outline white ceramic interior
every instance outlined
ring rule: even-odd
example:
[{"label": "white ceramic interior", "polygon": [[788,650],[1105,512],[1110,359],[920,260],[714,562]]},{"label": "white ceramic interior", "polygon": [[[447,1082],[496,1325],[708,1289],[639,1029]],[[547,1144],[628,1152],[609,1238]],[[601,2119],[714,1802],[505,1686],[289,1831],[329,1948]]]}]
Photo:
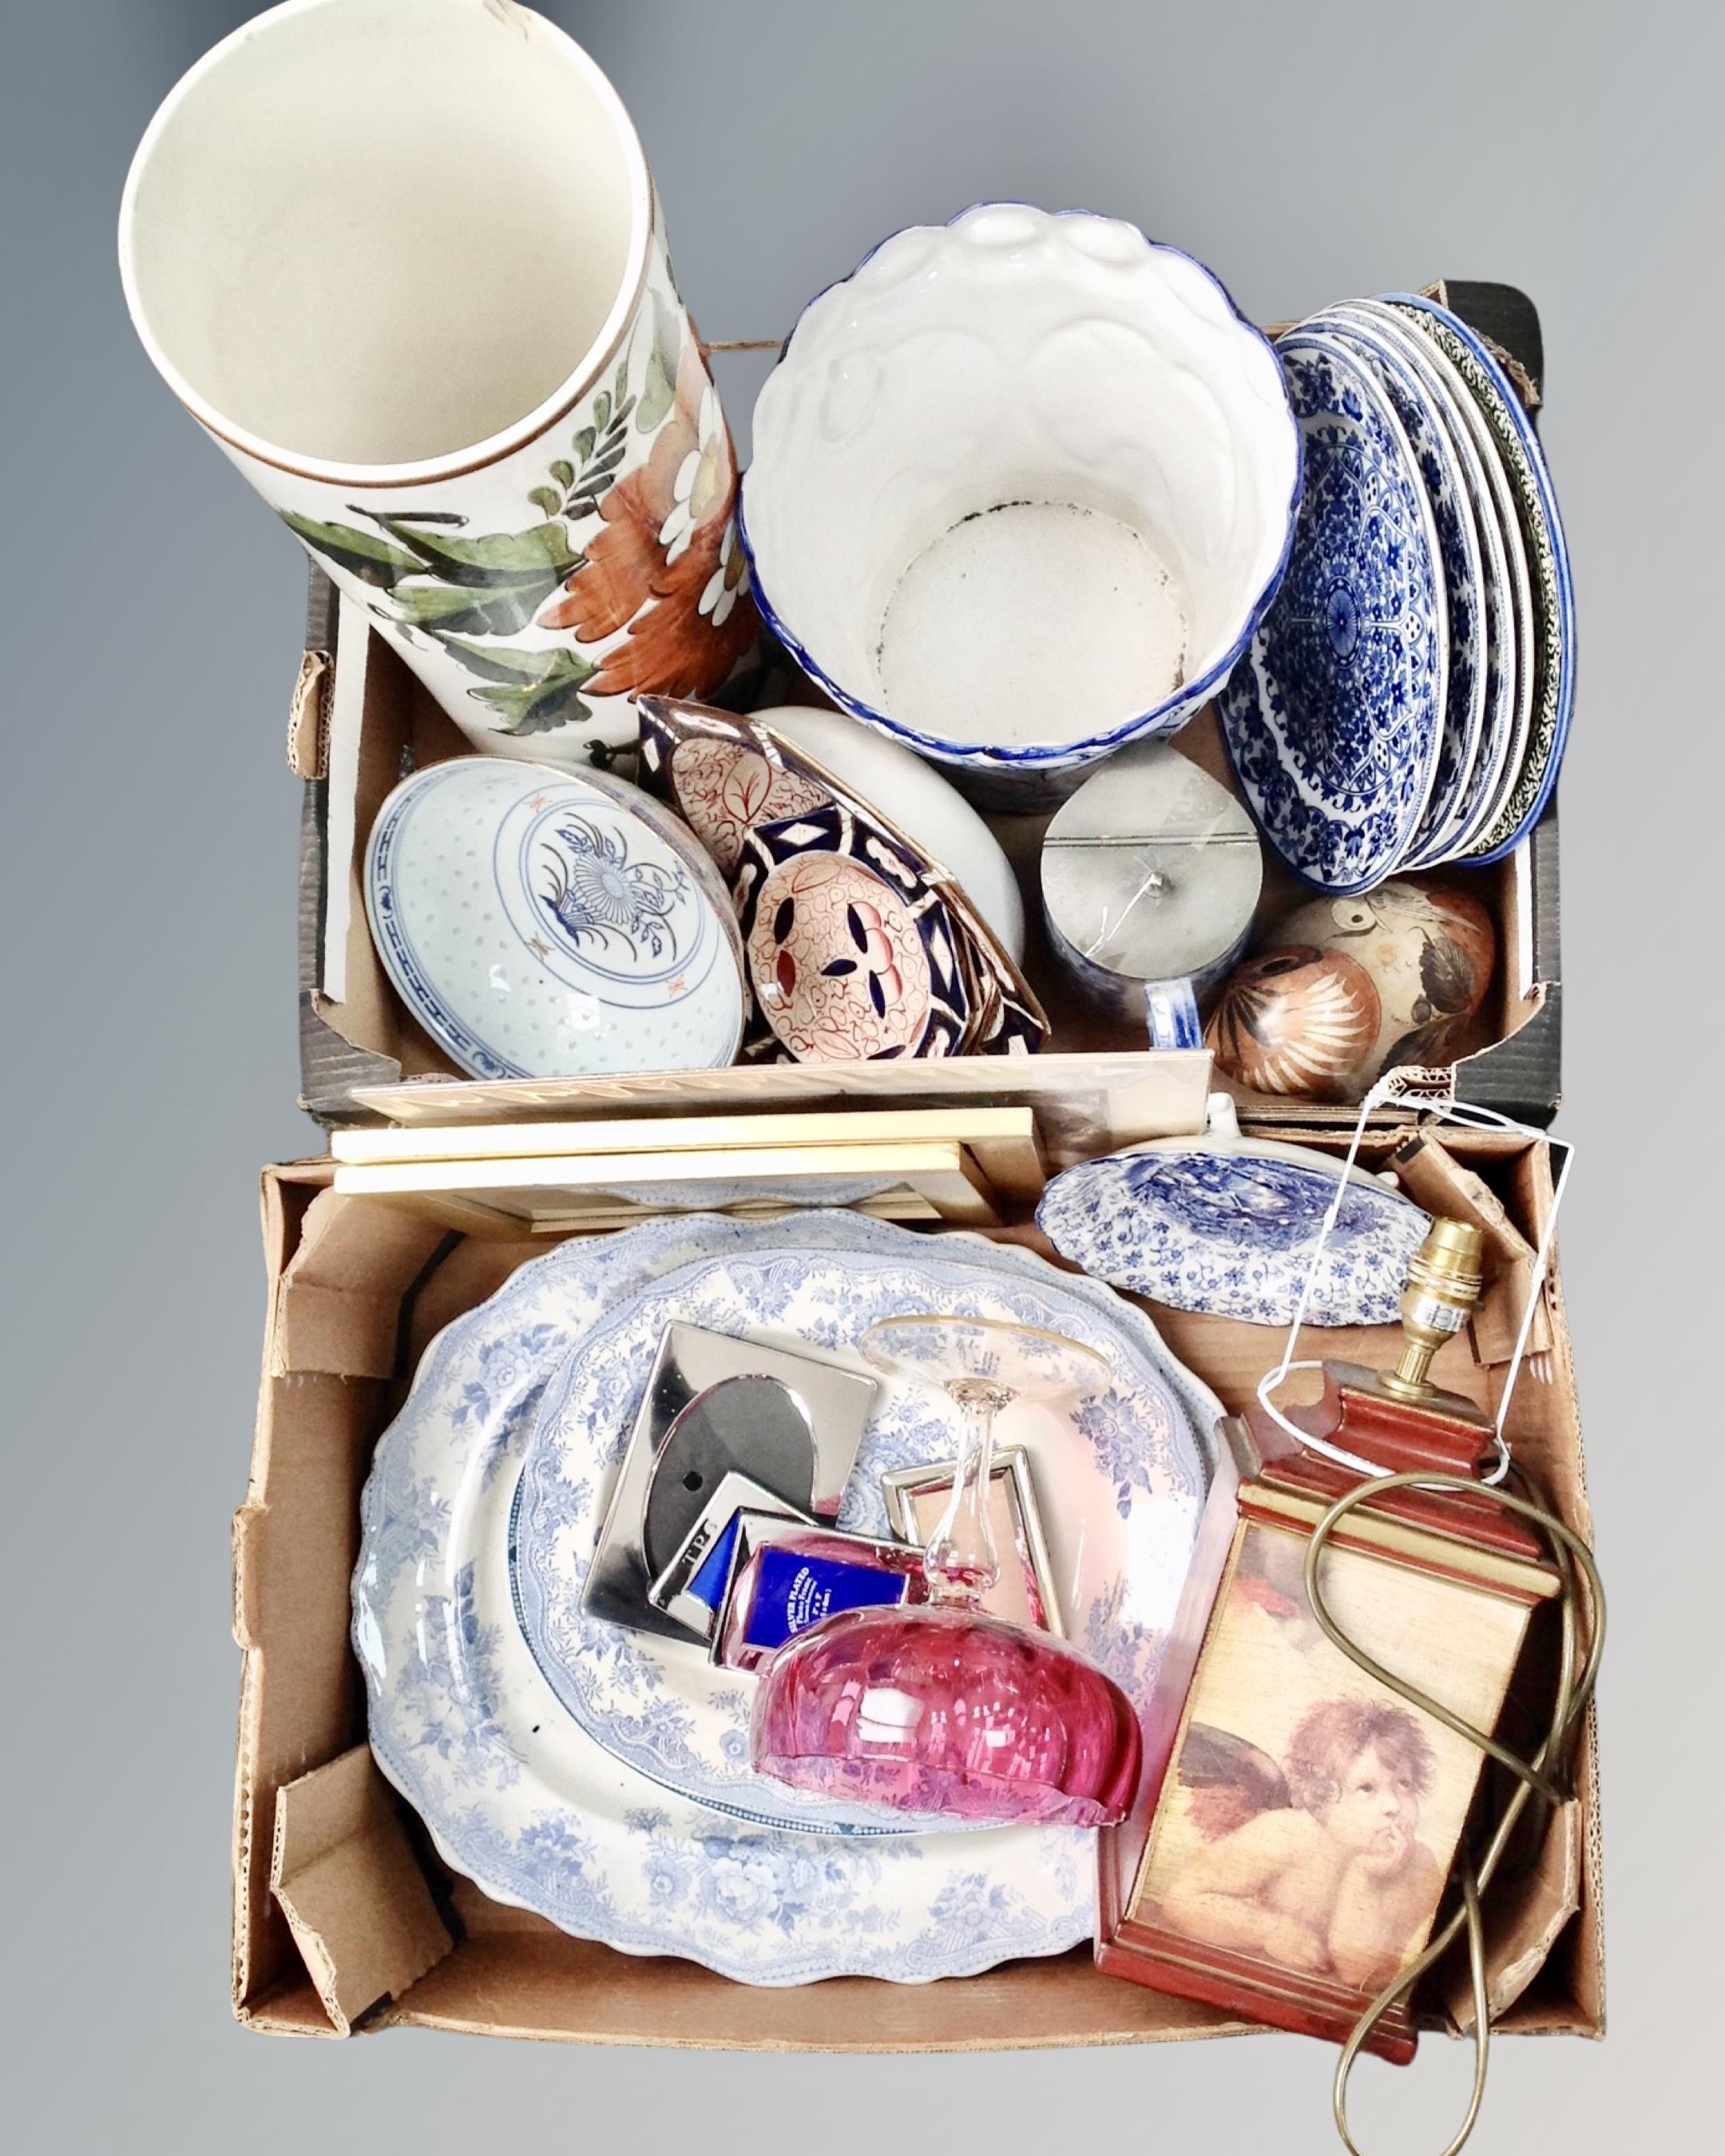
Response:
[{"label": "white ceramic interior", "polygon": [[325,478],[386,469],[404,480],[431,476],[458,454],[480,463],[534,435],[603,359],[627,320],[645,266],[651,221],[650,182],[631,122],[599,69],[558,28],[510,0],[290,0],[237,30],[203,59],[172,91],[141,142],[122,199],[120,259],[129,307],[151,359],[202,423],[249,454]]},{"label": "white ceramic interior", "polygon": [[1023,963],[1025,919],[1019,886],[1007,857],[982,817],[949,783],[912,752],[844,714],[811,706],[778,706],[752,715],[804,750],[867,805],[874,807],[951,874],[1015,963]]},{"label": "white ceramic interior", "polygon": [[1300,448],[1277,357],[1203,266],[1118,220],[999,203],[975,207],[947,225],[901,231],[807,307],[757,402],[742,519],[757,593],[784,639],[842,705],[936,756],[962,762],[1071,766],[1132,737],[1171,731],[1194,711],[1240,651],[1274,590],[1285,560],[1299,487]]}]

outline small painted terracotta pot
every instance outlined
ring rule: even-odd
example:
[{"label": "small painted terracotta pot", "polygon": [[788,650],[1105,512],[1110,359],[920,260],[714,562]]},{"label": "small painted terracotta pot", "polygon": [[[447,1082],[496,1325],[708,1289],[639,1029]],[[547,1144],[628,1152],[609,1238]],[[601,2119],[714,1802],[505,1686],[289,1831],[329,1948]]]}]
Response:
[{"label": "small painted terracotta pot", "polygon": [[1366,972],[1377,994],[1379,1019],[1346,1096],[1357,1099],[1384,1071],[1404,1065],[1442,1066],[1454,1060],[1466,1029],[1483,1004],[1496,963],[1497,937],[1490,913],[1476,898],[1452,886],[1422,886],[1394,879],[1358,897],[1312,900],[1288,916],[1276,932],[1279,941],[1312,945],[1333,957],[1345,957]]},{"label": "small painted terracotta pot", "polygon": [[709,693],[753,645],[757,623],[733,521],[736,465],[722,412],[672,275],[649,169],[627,111],[593,61],[542,15],[500,0],[287,0],[213,47],[172,90],[143,136],[123,193],[119,233],[121,276],[134,326],[168,386],[352,601],[358,603],[477,748],[534,761],[586,765],[593,741],[632,742],[634,692]]},{"label": "small painted terracotta pot", "polygon": [[1379,1029],[1378,993],[1365,969],[1343,953],[1324,952],[1311,945],[1281,945],[1255,957],[1230,975],[1206,1029],[1206,1039],[1223,1070],[1259,1092],[1342,1101]]}]

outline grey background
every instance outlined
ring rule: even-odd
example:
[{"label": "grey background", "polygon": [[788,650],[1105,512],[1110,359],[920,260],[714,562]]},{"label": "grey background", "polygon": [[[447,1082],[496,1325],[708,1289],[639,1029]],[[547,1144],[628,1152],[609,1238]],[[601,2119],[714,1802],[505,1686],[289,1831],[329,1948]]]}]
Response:
[{"label": "grey background", "polygon": [[[1327,2052],[1297,2041],[904,2061],[593,2052],[398,2032],[341,2046],[255,2039],[227,2018],[227,1861],[236,1656],[228,1635],[228,1514],[242,1493],[262,1311],[255,1170],[316,1142],[295,1108],[293,891],[298,798],[281,745],[300,630],[303,557],[157,381],[128,330],[113,263],[113,221],[126,162],[151,109],[195,56],[251,10],[222,0],[10,0],[0,14],[4,239],[3,743],[8,1443],[3,1506],[6,2075],[0,2116],[21,2150],[379,2149],[636,2143],[865,2150],[909,2137],[1019,2153],[1089,2143],[1299,2152],[1330,2148]],[[1717,10],[1666,6],[1105,3],[549,3],[616,80],[647,141],[686,293],[708,336],[768,335],[884,233],[993,194],[1117,212],[1198,254],[1260,320],[1442,272],[1519,281],[1543,308],[1549,359],[1546,434],[1578,568],[1584,679],[1563,792],[1568,1039],[1563,1129],[1581,1148],[1563,1250],[1615,1630],[1604,1698],[1612,2030],[1609,2043],[1502,2043],[1478,2150],[1699,2148],[1719,1952],[1717,1596],[1716,1288],[1720,569]],[[1463,2097],[1461,2051],[1430,2044],[1412,2076],[1363,2074],[1359,2118],[1367,2149],[1437,2150]]]}]

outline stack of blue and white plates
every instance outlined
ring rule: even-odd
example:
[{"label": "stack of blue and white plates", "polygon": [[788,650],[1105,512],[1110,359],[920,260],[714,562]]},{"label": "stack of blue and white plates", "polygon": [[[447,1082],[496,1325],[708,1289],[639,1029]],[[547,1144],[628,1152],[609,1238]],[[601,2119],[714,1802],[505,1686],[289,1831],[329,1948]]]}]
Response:
[{"label": "stack of blue and white plates", "polygon": [[1556,502],[1527,410],[1503,367],[1472,330],[1435,301],[1396,296],[1336,305],[1287,331],[1278,343],[1303,442],[1303,495],[1287,571],[1276,600],[1220,697],[1223,730],[1240,788],[1266,838],[1306,882],[1334,894],[1358,894],[1396,873],[1498,860],[1532,828],[1551,798],[1574,695],[1574,624],[1568,562]]}]

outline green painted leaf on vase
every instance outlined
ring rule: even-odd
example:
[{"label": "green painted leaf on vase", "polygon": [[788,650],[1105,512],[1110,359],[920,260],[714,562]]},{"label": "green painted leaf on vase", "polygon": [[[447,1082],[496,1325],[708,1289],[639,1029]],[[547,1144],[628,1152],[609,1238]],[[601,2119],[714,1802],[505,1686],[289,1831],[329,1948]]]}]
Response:
[{"label": "green painted leaf on vase", "polygon": [[303,542],[340,567],[367,583],[388,591],[403,577],[420,573],[424,565],[413,555],[406,553],[375,534],[340,524],[321,521],[282,510],[282,520]]},{"label": "green painted leaf on vase", "polygon": [[562,505],[562,495],[557,488],[547,486],[531,490],[528,496],[531,502],[547,517],[560,515]]},{"label": "green painted leaf on vase", "polygon": [[562,524],[548,521],[520,532],[459,538],[418,529],[395,518],[378,516],[378,525],[418,555],[420,571],[450,583],[477,588],[506,586],[536,588],[545,597],[577,566],[581,557]]},{"label": "green painted leaf on vase", "polygon": [[497,685],[474,689],[468,693],[491,710],[503,722],[499,730],[515,737],[549,732],[592,716],[591,707],[578,691],[598,669],[565,646],[549,651],[475,652],[472,646],[461,646],[465,662],[480,671],[479,658],[492,663]]},{"label": "green painted leaf on vase", "polygon": [[634,416],[637,429],[644,434],[654,433],[669,413],[675,398],[676,377],[681,354],[682,336],[680,321],[676,313],[655,298],[654,305],[654,338]]},{"label": "green painted leaf on vase", "polygon": [[550,476],[558,487],[566,489],[572,483],[574,477],[574,466],[567,460],[559,459],[553,462],[550,467]]},{"label": "green painted leaf on vase", "polygon": [[513,688],[539,688],[559,680],[578,686],[598,670],[596,664],[586,660],[567,645],[531,649],[475,645],[456,634],[442,637],[444,648],[470,671],[486,680]]},{"label": "green painted leaf on vase", "polygon": [[538,583],[479,588],[415,580],[399,584],[393,595],[398,615],[408,625],[440,637],[456,632],[479,634],[506,635],[516,634],[531,624],[544,598]]}]

